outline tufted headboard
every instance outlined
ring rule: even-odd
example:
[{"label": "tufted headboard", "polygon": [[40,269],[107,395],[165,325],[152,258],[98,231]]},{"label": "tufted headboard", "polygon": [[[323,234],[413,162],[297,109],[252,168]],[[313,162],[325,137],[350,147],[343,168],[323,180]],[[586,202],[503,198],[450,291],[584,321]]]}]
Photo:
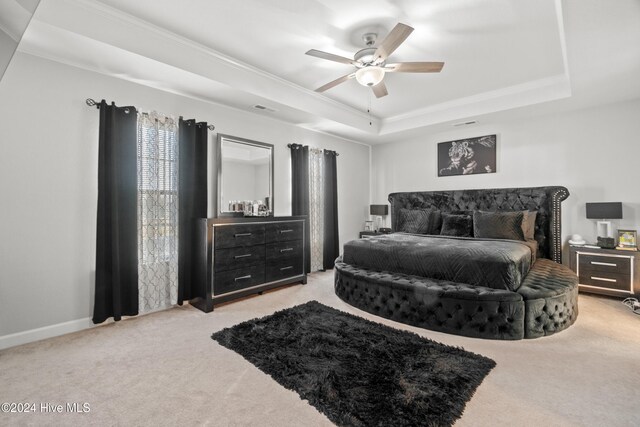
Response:
[{"label": "tufted headboard", "polygon": [[391,193],[388,199],[391,204],[391,218],[393,231],[397,230],[397,220],[400,209],[421,209],[430,208],[437,209],[443,212],[480,210],[487,211],[507,211],[526,210],[537,211],[536,226],[534,237],[538,242],[540,251],[539,256],[553,260],[558,263],[562,263],[561,236],[561,202],[569,196],[569,192],[565,187],[559,186],[543,187],[490,189],[455,190],[443,191],[409,192]]}]

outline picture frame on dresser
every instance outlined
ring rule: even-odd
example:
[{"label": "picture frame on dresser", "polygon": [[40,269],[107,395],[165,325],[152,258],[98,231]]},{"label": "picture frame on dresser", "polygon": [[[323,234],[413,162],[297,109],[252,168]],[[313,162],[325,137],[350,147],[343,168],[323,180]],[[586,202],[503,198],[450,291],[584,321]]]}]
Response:
[{"label": "picture frame on dresser", "polygon": [[626,230],[620,229],[617,231],[618,237],[618,245],[616,249],[622,250],[637,251],[637,230]]}]

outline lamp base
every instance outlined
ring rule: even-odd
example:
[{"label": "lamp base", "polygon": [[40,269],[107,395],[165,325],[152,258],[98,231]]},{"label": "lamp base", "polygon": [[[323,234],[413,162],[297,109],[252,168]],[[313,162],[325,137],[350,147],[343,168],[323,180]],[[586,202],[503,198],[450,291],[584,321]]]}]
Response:
[{"label": "lamp base", "polygon": [[597,221],[597,235],[599,236],[608,237],[612,237],[611,232],[611,221],[606,221],[602,220],[604,221]]},{"label": "lamp base", "polygon": [[382,225],[382,217],[380,216],[376,216],[375,219],[375,231],[378,231]]}]

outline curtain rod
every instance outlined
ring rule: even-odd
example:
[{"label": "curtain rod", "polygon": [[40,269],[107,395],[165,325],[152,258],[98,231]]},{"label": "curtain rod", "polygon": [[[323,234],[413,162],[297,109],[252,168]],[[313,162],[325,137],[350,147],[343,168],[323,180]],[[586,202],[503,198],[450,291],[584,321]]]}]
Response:
[{"label": "curtain rod", "polygon": [[[290,148],[295,147],[293,148],[302,147],[304,146],[301,144],[297,144],[293,143],[295,144],[287,144],[287,147]],[[336,151],[324,149],[324,151],[335,154],[337,156],[339,156],[339,152],[338,154]],[[310,147],[310,149],[317,150],[323,150],[323,149],[312,147]]]},{"label": "curtain rod", "polygon": [[[91,98],[87,98],[85,102],[86,102],[86,105],[92,107],[94,106],[99,109],[99,103],[98,103],[94,100]],[[207,128],[212,131],[216,128],[215,127],[214,125],[208,125]]]}]

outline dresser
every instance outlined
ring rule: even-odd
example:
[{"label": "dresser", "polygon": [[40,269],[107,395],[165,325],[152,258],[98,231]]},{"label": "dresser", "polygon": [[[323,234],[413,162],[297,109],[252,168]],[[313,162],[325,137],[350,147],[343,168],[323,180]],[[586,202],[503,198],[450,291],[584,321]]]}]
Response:
[{"label": "dresser", "polygon": [[570,267],[579,277],[579,289],[582,291],[613,296],[625,297],[640,294],[638,263],[639,253],[635,252],[611,249],[590,248],[570,246]]},{"label": "dresser", "polygon": [[205,312],[213,311],[214,305],[284,285],[298,282],[306,285],[307,279],[304,271],[305,247],[304,242],[306,217],[260,217],[256,218],[219,218],[199,219],[197,223],[197,238],[193,254],[197,264],[195,278],[199,282],[197,296],[190,303]]}]

